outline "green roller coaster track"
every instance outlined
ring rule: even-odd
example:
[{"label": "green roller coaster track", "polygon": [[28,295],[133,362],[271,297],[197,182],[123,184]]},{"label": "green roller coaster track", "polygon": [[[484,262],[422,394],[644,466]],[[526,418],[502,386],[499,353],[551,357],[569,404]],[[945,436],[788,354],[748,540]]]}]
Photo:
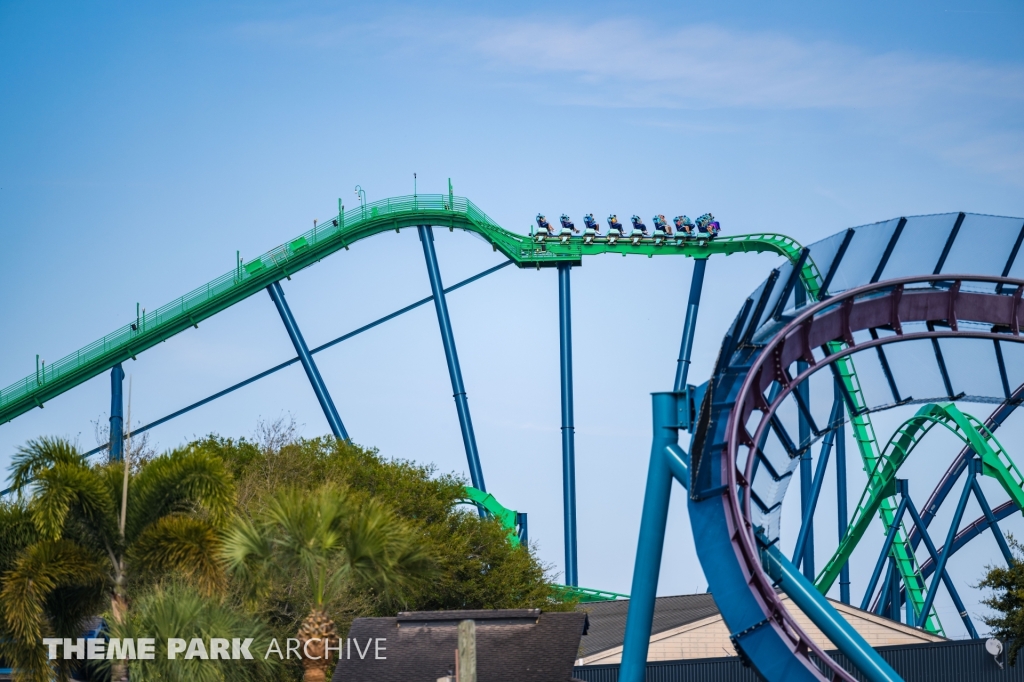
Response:
[{"label": "green roller coaster track", "polygon": [[520,540],[517,530],[518,522],[518,512],[507,508],[500,504],[494,496],[471,486],[464,486],[464,496],[461,501],[474,504],[485,510],[492,516],[498,519],[504,529],[508,531],[509,542],[514,546],[519,546]]},{"label": "green roller coaster track", "polygon": [[[794,240],[778,234],[741,235],[716,238],[712,240],[689,239],[641,240],[635,244],[625,237],[614,244],[601,240],[585,245],[582,239],[540,241],[501,228],[467,199],[448,194],[395,197],[375,202],[344,212],[265,254],[246,263],[238,262],[234,270],[137,319],[74,353],[43,367],[19,382],[0,390],[0,424],[5,423],[82,383],[259,292],[273,282],[281,280],[358,241],[383,232],[424,225],[476,232],[520,267],[544,267],[566,262],[579,263],[584,255],[615,253],[653,256],[671,254],[703,259],[716,254],[773,252],[796,262],[802,247]],[[804,268],[808,278],[817,279],[818,273],[810,266]]]},{"label": "green roller coaster track", "polygon": [[[464,495],[461,501],[479,506],[498,519],[504,529],[508,530],[508,540],[514,546],[520,546],[520,540],[517,530],[518,520],[518,512],[506,508],[491,494],[470,486],[464,486]],[[628,599],[629,595],[583,587],[555,584],[551,586],[553,595],[559,599],[573,599],[580,603],[589,603],[615,600],[624,598]]]},{"label": "green roller coaster track", "polygon": [[[88,380],[259,292],[270,284],[291,275],[360,240],[386,231],[425,225],[477,233],[519,267],[551,267],[561,263],[580,264],[582,257],[607,253],[654,256],[675,254],[698,259],[737,253],[775,253],[797,265],[803,249],[797,241],[778,233],[720,236],[712,240],[675,238],[633,240],[623,237],[619,241],[547,238],[542,241],[503,229],[467,199],[449,194],[403,196],[380,200],[345,212],[340,204],[338,216],[248,262],[238,262],[232,271],[153,311],[141,315],[132,322],[56,362],[38,367],[33,375],[0,390],[0,424],[5,423]],[[852,359],[848,356],[836,362],[840,377],[852,401],[851,425],[867,473],[873,470],[881,455]],[[904,579],[910,586],[915,579],[917,565],[902,529],[894,549]],[[819,297],[822,275],[808,256],[799,276],[812,301]],[[879,507],[886,533],[895,510],[889,498],[883,498]],[[928,629],[941,633],[936,616],[928,620]],[[920,595],[914,591],[915,606]],[[836,342],[833,351],[844,345]]]},{"label": "green roller coaster track", "polygon": [[[926,404],[911,418],[904,422],[888,442],[881,456],[877,460],[846,533],[835,553],[816,579],[816,586],[824,593],[830,588],[862,537],[875,513],[880,511],[883,502],[888,501],[890,510],[896,507],[895,478],[900,468],[928,432],[937,425],[943,426],[972,448],[982,461],[982,473],[997,480],[1020,509],[1024,509],[1024,477],[994,436],[980,420],[961,411],[952,403]],[[925,595],[924,588],[925,582],[918,566],[915,562],[906,567],[914,572],[914,580],[905,582],[918,615]],[[904,536],[905,554],[912,557],[912,552]],[[891,527],[892,514],[887,517],[886,528]]]}]

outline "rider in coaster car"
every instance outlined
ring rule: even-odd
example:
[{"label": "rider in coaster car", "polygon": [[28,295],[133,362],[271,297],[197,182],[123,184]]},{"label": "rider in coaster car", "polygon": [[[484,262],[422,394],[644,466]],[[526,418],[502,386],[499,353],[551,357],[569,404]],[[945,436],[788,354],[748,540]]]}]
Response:
[{"label": "rider in coaster car", "polygon": [[659,231],[664,233],[669,236],[672,236],[673,232],[672,228],[668,223],[664,215],[662,214],[657,214],[652,219],[655,231]]},{"label": "rider in coaster car", "polygon": [[644,236],[648,236],[648,230],[646,226],[638,215],[632,215],[631,220],[634,231],[639,230]]},{"label": "rider in coaster car", "polygon": [[537,213],[536,220],[538,227],[544,230],[550,235],[554,235],[554,229],[546,219],[543,214]]},{"label": "rider in coaster car", "polygon": [[607,219],[609,230],[616,230],[621,234],[623,231],[623,227],[615,214],[610,214]]},{"label": "rider in coaster car", "polygon": [[711,237],[715,236],[720,230],[720,226],[711,213],[706,213],[697,219],[697,229],[706,233]]},{"label": "rider in coaster car", "polygon": [[694,236],[696,228],[690,218],[685,215],[675,217],[674,222],[677,230],[685,236]]},{"label": "rider in coaster car", "polygon": [[560,220],[561,226],[563,230],[570,230],[575,233],[579,233],[579,231],[571,220],[567,214],[561,214]]},{"label": "rider in coaster car", "polygon": [[596,221],[592,213],[589,213],[584,216],[585,229],[589,230],[593,230],[595,234],[600,234],[600,226],[598,221]]}]

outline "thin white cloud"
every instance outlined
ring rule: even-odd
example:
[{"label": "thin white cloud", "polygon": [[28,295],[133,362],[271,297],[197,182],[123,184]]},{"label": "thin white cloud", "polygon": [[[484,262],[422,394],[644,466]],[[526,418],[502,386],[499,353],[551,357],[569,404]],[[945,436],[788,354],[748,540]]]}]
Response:
[{"label": "thin white cloud", "polygon": [[828,42],[802,43],[780,35],[737,32],[713,26],[693,26],[673,30],[633,21],[608,21],[587,25],[536,23],[481,23],[473,49],[499,67],[574,75],[579,85],[593,88],[612,87],[638,105],[685,107],[836,108],[871,109],[911,104],[938,96],[951,98],[948,106],[973,106],[963,98],[996,96],[1019,102],[1024,99],[1024,69],[920,58],[900,53],[874,54]]},{"label": "thin white cloud", "polygon": [[480,36],[471,46],[493,72],[506,73],[521,80],[530,75],[548,75],[547,83],[540,86],[546,96],[556,93],[560,102],[578,105],[696,110],[809,110],[847,112],[861,116],[871,133],[923,149],[949,163],[991,173],[1018,185],[1024,185],[1024,130],[1019,112],[1024,102],[1024,67],[916,55],[903,52],[876,53],[830,42],[805,43],[778,34],[734,31],[714,26],[661,27],[630,20],[582,24],[547,22],[479,22],[468,34]]},{"label": "thin white cloud", "polygon": [[[848,112],[861,117],[858,131],[922,149],[948,163],[990,173],[1024,187],[1024,126],[1019,112],[1024,104],[1024,67],[897,52],[880,53],[827,41],[803,42],[777,33],[738,31],[712,25],[662,26],[630,19],[586,23],[561,20],[503,20],[442,17],[418,13],[407,13],[372,23],[353,24],[339,15],[290,21],[246,24],[238,32],[248,39],[319,48],[372,44],[379,54],[457,69],[466,86],[480,78],[489,86],[510,86],[544,101],[570,105],[657,110],[804,111]],[[690,119],[681,125],[708,125]]]}]

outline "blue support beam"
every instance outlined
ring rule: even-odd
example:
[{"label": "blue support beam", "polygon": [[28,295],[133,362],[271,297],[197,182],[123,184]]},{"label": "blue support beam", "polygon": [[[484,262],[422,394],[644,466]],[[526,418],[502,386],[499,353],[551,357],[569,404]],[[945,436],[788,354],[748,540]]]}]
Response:
[{"label": "blue support beam", "polygon": [[898,570],[895,558],[890,557],[890,581],[889,579],[890,593],[889,603],[890,613],[889,618],[894,621],[901,622],[901,614],[900,609],[901,605],[900,584],[900,574]]},{"label": "blue support beam", "polygon": [[973,487],[974,479],[978,472],[980,461],[972,457],[968,463],[967,479],[950,526],[945,544],[939,558],[935,563],[936,567],[934,576],[922,607],[921,613],[927,615],[930,611],[936,595],[938,584],[945,573],[945,567],[954,546],[954,540],[962,518]]},{"label": "blue support beam", "polygon": [[[839,417],[842,424],[835,429],[835,441],[838,531],[838,536],[840,543],[846,535],[849,519],[847,506],[848,502],[846,456],[845,421],[845,401],[838,382],[834,384],[834,399],[841,405]],[[851,604],[850,591],[850,577],[848,562],[843,565],[840,574],[840,602],[847,604]]]},{"label": "blue support beam", "polygon": [[486,490],[466,394],[463,381],[442,282],[434,246],[432,228],[428,226],[418,226],[418,231],[423,250],[449,372],[472,483],[473,487],[485,492]]},{"label": "blue support beam", "polygon": [[1006,541],[1000,529],[991,509],[975,476],[972,481],[972,486],[976,499],[978,502],[997,542],[1008,566],[1013,566],[1014,558]]},{"label": "blue support beam", "polygon": [[334,436],[339,439],[348,440],[349,436],[345,428],[323,380],[311,355],[306,343],[285,299],[284,293],[279,282],[275,282],[266,287],[278,311],[284,325],[326,418]]},{"label": "blue support beam", "polygon": [[707,262],[707,259],[695,259],[693,265],[693,269],[683,332],[674,385],[674,392],[680,392],[684,390],[687,380],[698,312]]},{"label": "blue support beam", "polygon": [[572,358],[570,264],[561,262],[558,267],[561,391],[563,502],[564,509],[565,581],[568,586],[578,586],[575,469]]},{"label": "blue support beam", "polygon": [[762,551],[768,573],[785,594],[789,596],[793,602],[854,665],[870,682],[902,682],[902,678],[885,662],[852,626],[828,604],[824,596],[819,593],[812,582],[804,577],[796,567],[783,556],[777,545],[773,544]]},{"label": "blue support beam", "polygon": [[[806,544],[809,540],[813,527],[811,523],[816,507],[824,480],[835,437],[835,429],[828,431],[823,441],[810,492],[810,503],[807,510],[804,514],[793,557],[793,563],[799,567],[801,561],[805,555]],[[842,397],[837,397],[834,402],[829,424],[832,425],[836,424],[842,409]]]},{"label": "blue support beam", "polygon": [[109,438],[109,462],[121,461],[123,457],[123,388],[124,372],[122,366],[119,362],[111,371],[111,400]]},{"label": "blue support beam", "polygon": [[[816,497],[813,492],[812,471],[812,452],[810,446],[810,424],[803,410],[798,410],[798,441],[801,452],[799,466],[801,501],[801,516],[803,520],[801,531],[805,538],[802,548],[802,556],[798,558],[805,577],[813,581],[815,577],[814,552],[814,516]],[[805,380],[797,387],[796,392],[805,405],[810,405],[810,382]],[[800,360],[797,364],[797,371],[801,373],[808,369],[808,364]]]},{"label": "blue support beam", "polygon": [[[908,511],[922,538],[933,561],[938,562],[939,555],[930,536],[927,531],[913,501],[909,498],[908,481],[900,479],[897,482],[901,495],[908,500]],[[973,639],[978,639],[979,635],[959,594],[947,571],[944,570],[942,580],[966,628]],[[926,618],[921,614],[913,614],[913,607],[908,600],[908,613],[907,624],[913,626],[923,625]],[[977,485],[975,477],[973,485]]]},{"label": "blue support beam", "polygon": [[629,603],[619,678],[620,682],[645,682],[647,657],[662,557],[673,475],[668,455],[678,458],[678,426],[677,393],[654,393],[653,398],[653,439]]},{"label": "blue support beam", "polygon": [[[895,538],[896,534],[899,529],[907,507],[908,498],[904,497],[901,501],[894,516],[874,569],[863,597],[860,609],[865,611],[869,610],[869,602],[884,568]],[[883,588],[881,601],[885,601],[886,591],[888,587],[888,578]]]},{"label": "blue support beam", "polygon": [[528,547],[529,543],[528,524],[528,514],[525,512],[517,512],[516,521],[518,529],[518,536],[521,544]]},{"label": "blue support beam", "polygon": [[[297,363],[301,359],[297,356],[290,359],[187,406],[140,427],[133,429],[133,434],[140,434],[175,418],[209,403],[232,392]],[[433,296],[429,296],[334,339],[310,350],[310,354],[314,355],[419,307],[433,300]],[[512,264],[514,261],[508,260],[461,281],[445,289],[445,293],[449,293]],[[109,442],[84,453],[86,457],[96,454],[109,446]],[[1,491],[1,496],[10,491]]]}]

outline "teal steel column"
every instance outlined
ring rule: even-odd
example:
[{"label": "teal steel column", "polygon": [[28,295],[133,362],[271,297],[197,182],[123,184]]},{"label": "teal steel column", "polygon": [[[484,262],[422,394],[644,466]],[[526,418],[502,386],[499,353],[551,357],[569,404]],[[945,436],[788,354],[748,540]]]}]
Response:
[{"label": "teal steel column", "polygon": [[432,230],[431,226],[418,226],[419,235],[423,248],[431,288],[452,386],[472,483],[473,487],[486,492],[485,484],[479,457],[466,394],[464,386],[445,296],[434,247]]},{"label": "teal steel column", "polygon": [[824,596],[819,593],[811,581],[807,580],[792,563],[783,556],[776,543],[762,550],[762,557],[768,574],[791,600],[853,664],[871,682],[903,682],[901,678],[874,650],[852,626],[828,604]]},{"label": "teal steel column", "polygon": [[674,385],[674,391],[679,392],[683,391],[686,385],[697,318],[707,261],[707,258],[694,260],[692,277],[682,339]]},{"label": "teal steel column", "polygon": [[677,393],[654,393],[653,398],[653,439],[632,583],[619,676],[619,682],[643,682],[646,678],[646,665],[658,583],[662,558],[673,476],[667,455],[678,442]]},{"label": "teal steel column", "polygon": [[[846,408],[839,382],[834,383],[834,398],[840,405],[839,419],[842,424],[836,428],[835,454],[837,497],[838,537],[840,542],[845,537],[849,523],[846,460],[846,447],[845,428]],[[850,605],[850,579],[849,564],[847,560],[841,569],[840,576],[840,602]]]},{"label": "teal steel column", "polygon": [[109,461],[121,461],[123,457],[123,388],[124,372],[122,366],[119,362],[111,371],[111,400],[109,438]]},{"label": "teal steel column", "polygon": [[561,392],[563,487],[565,563],[565,580],[567,585],[578,586],[576,506],[574,443],[571,318],[570,267],[569,263],[559,263],[558,268]]},{"label": "teal steel column", "polygon": [[286,302],[284,293],[279,282],[272,282],[267,289],[278,310],[284,325],[331,429],[336,438],[348,441],[349,437],[331,397],[305,342],[300,330]]}]

